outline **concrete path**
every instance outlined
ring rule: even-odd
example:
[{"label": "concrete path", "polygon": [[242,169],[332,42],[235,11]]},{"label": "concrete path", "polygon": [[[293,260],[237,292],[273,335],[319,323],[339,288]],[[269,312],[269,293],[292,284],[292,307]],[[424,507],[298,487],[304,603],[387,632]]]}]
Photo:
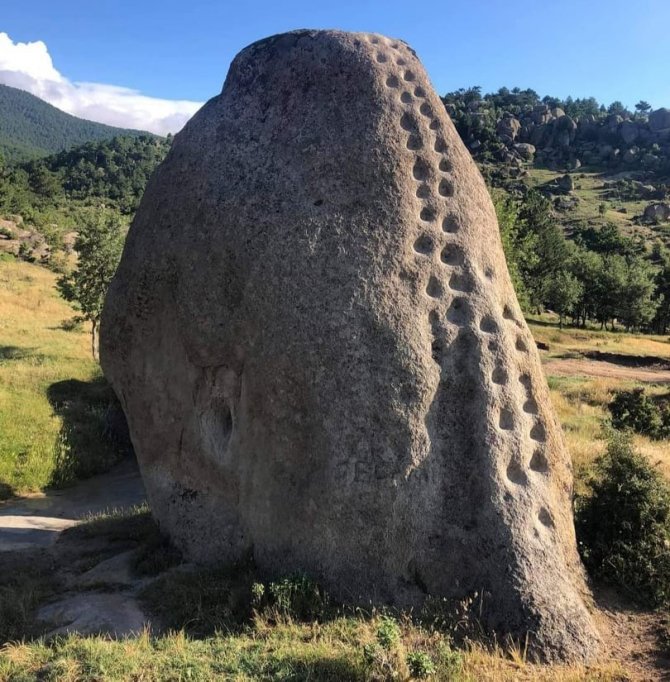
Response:
[{"label": "concrete path", "polygon": [[144,489],[136,462],[129,458],[106,473],[81,482],[69,488],[49,491],[45,493],[7,501],[0,503],[0,552],[52,546],[61,531],[76,524],[90,515],[112,510],[129,508],[142,503],[145,499]]}]

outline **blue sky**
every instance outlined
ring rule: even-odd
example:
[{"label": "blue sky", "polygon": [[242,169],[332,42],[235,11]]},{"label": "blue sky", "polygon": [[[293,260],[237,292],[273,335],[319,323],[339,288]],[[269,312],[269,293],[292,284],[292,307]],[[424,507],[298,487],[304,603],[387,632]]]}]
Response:
[{"label": "blue sky", "polygon": [[439,93],[475,84],[488,91],[507,86],[531,87],[542,94],[592,96],[608,103],[617,98],[632,107],[642,97],[656,106],[670,106],[670,0],[529,0],[395,1],[269,1],[141,0],[4,0],[0,16],[0,32],[5,32],[14,44],[43,41],[56,71],[69,82],[115,85],[134,90],[148,97],[199,103],[218,93],[231,60],[242,47],[267,35],[302,27],[333,28],[377,32],[408,40],[423,60]]}]

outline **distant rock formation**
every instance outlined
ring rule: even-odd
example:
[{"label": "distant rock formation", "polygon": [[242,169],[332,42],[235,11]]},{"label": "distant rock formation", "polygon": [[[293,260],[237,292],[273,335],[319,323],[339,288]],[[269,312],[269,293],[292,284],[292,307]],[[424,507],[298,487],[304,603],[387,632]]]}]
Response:
[{"label": "distant rock formation", "polygon": [[[520,111],[513,113],[506,111],[498,112],[494,127],[499,147],[493,155],[496,160],[511,164],[531,161],[557,170],[578,168],[582,165],[628,170],[637,169],[667,173],[670,168],[670,110],[663,108],[650,112],[648,118],[625,118],[619,114],[611,114],[598,117],[591,115],[573,118],[558,107],[551,108],[543,103],[533,106],[527,105]],[[489,131],[485,128],[492,114],[489,101],[481,99],[469,103],[466,110],[456,111],[453,104],[446,104],[450,115],[470,120],[469,133],[463,141],[474,154],[485,153],[490,156],[492,146]],[[533,147],[533,153],[529,154],[528,146]]]},{"label": "distant rock formation", "polygon": [[533,340],[525,324],[508,275],[493,208],[484,183],[414,53],[405,43],[378,35],[303,30],[270,38],[249,46],[235,58],[221,94],[208,102],[176,137],[168,157],[153,176],[129,234],[121,265],[109,292],[102,321],[102,364],[124,406],[154,515],[188,557],[196,561],[232,561],[251,552],[260,569],[271,576],[306,571],[339,598],[419,606],[428,594],[458,599],[485,591],[483,621],[492,628],[530,642],[533,653],[543,658],[588,659],[599,642],[584,601],[587,593],[576,548],[571,506],[572,472]]}]

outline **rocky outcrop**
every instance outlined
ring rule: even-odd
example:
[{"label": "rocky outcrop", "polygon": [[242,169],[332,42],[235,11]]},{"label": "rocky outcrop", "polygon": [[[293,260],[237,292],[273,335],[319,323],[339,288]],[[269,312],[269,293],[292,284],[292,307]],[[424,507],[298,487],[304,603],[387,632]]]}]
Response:
[{"label": "rocky outcrop", "polygon": [[652,203],[645,208],[643,215],[643,221],[653,223],[657,222],[670,221],[670,204],[659,202],[657,203]]},{"label": "rocky outcrop", "polygon": [[655,111],[654,111],[649,114],[649,129],[655,133],[666,133],[670,132],[670,109],[665,108],[661,108]]},{"label": "rocky outcrop", "polygon": [[152,178],[132,227],[103,312],[101,361],[123,404],[154,515],[186,555],[195,561],[226,562],[251,554],[262,572],[273,575],[302,571],[318,579],[337,597],[356,601],[418,606],[430,595],[458,599],[483,591],[483,623],[529,644],[540,658],[588,659],[599,641],[585,604],[586,589],[576,548],[571,505],[572,472],[534,343],[519,309],[506,267],[494,211],[485,185],[411,47],[383,36],[332,31],[301,31],[269,38],[245,49],[235,58],[221,94],[207,103],[177,136],[167,158]]},{"label": "rocky outcrop", "polygon": [[511,115],[505,115],[498,123],[496,128],[498,135],[512,142],[515,140],[521,127],[520,121]]},{"label": "rocky outcrop", "polygon": [[[670,155],[670,109],[659,109],[650,113],[648,120],[625,118],[619,114],[612,114],[599,119],[591,115],[573,119],[558,107],[551,109],[545,105],[537,105],[516,113],[503,112],[496,124],[496,134],[506,149],[498,153],[499,160],[509,160],[519,163],[537,160],[540,164],[559,169],[573,169],[583,160],[589,165],[605,165],[614,168],[622,165],[654,171],[667,167],[667,160]],[[524,143],[537,148],[532,156],[525,155]],[[476,153],[478,147],[473,147],[473,140],[467,140],[468,147]],[[487,113],[483,111],[479,115],[486,118]],[[472,105],[482,106],[482,102],[477,102]]]}]

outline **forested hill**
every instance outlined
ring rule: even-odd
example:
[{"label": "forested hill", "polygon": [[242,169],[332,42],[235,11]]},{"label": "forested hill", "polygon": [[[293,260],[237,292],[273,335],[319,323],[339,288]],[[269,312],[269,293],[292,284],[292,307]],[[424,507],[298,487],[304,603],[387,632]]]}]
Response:
[{"label": "forested hill", "polygon": [[24,161],[55,153],[93,141],[106,140],[123,135],[127,136],[150,135],[140,131],[118,128],[78,118],[62,111],[27,92],[4,85],[0,85],[0,153],[7,162]]},{"label": "forested hill", "polygon": [[3,168],[0,163],[0,214],[15,214],[28,217],[47,210],[50,222],[59,223],[59,213],[82,202],[92,205],[103,204],[129,216],[135,211],[150,176],[165,156],[171,143],[171,137],[163,138],[147,134],[130,137],[124,136],[102,141],[90,142],[71,150]]}]

